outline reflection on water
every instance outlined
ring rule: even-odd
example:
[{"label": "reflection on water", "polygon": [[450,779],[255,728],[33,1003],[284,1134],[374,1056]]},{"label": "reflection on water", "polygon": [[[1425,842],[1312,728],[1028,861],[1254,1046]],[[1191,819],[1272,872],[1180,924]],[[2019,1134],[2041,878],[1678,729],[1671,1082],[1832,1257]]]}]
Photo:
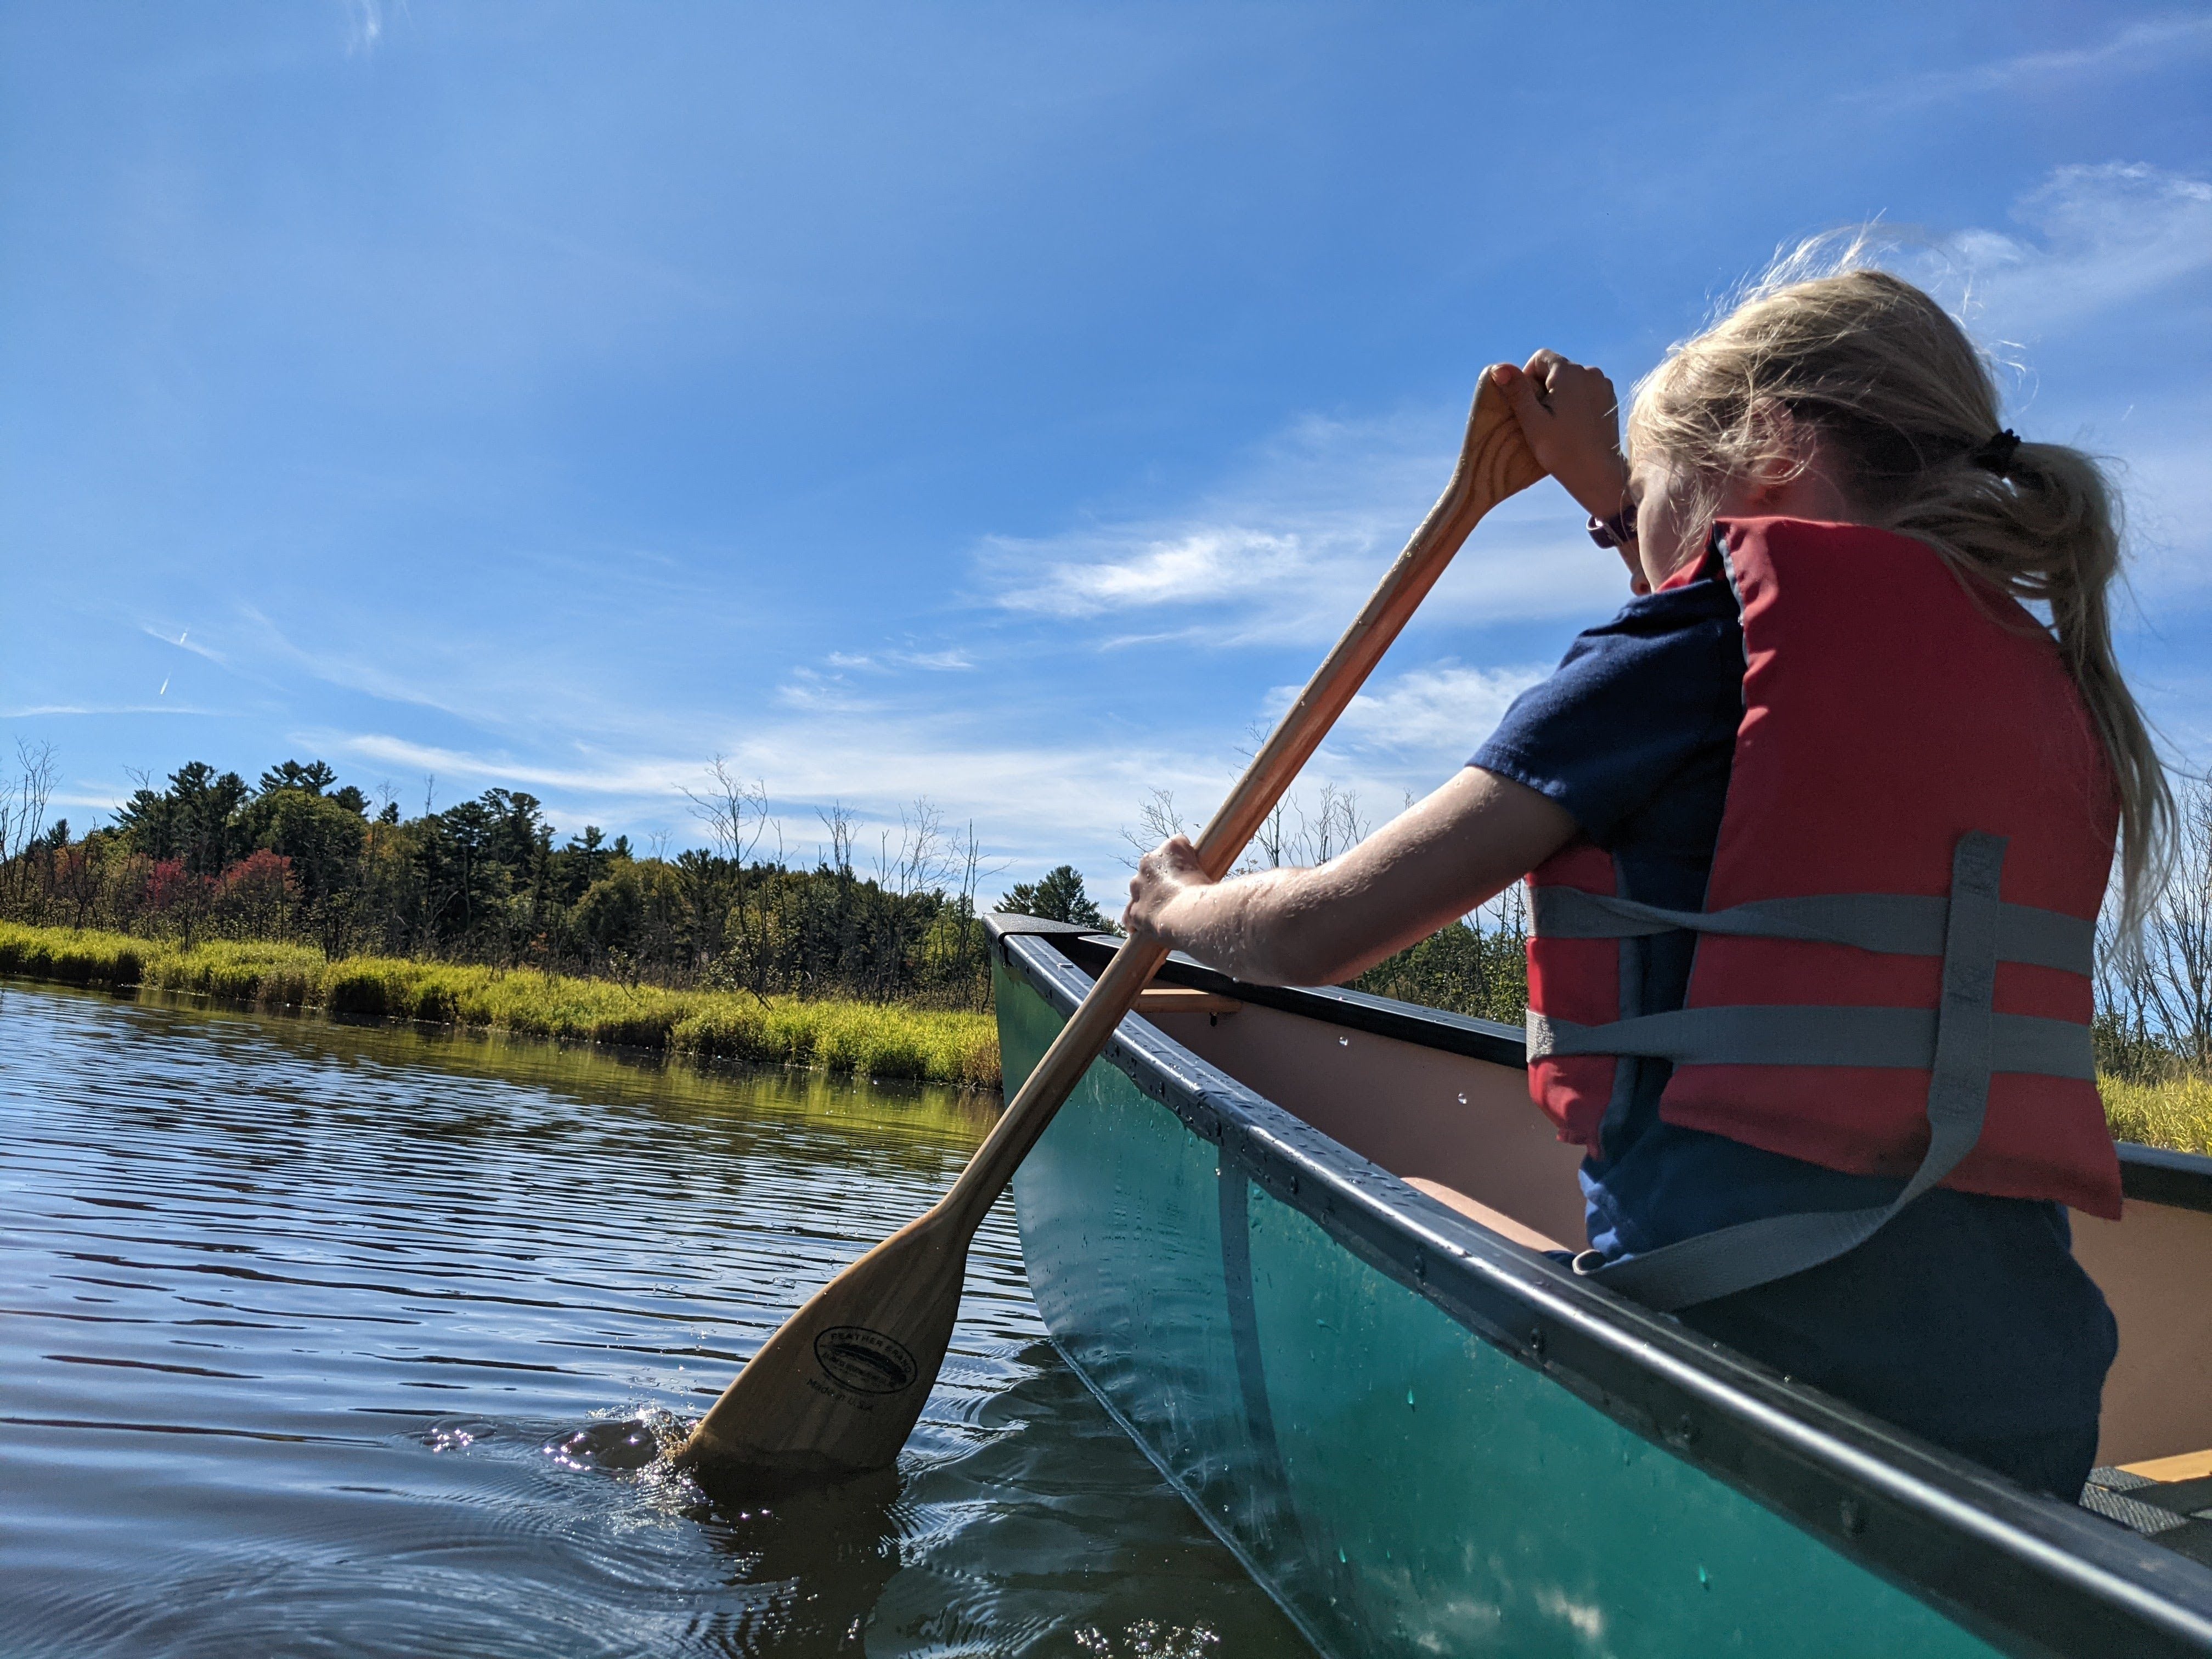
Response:
[{"label": "reflection on water", "polygon": [[840,1487],[759,1492],[716,1510],[659,1455],[803,1294],[939,1192],[988,1121],[988,1107],[940,1091],[858,1088],[811,1074],[714,1073],[548,1046],[204,1011],[8,985],[0,1004],[0,1597],[9,1655],[975,1653],[1190,1656],[1302,1652],[1297,1636],[1129,1444],[1045,1344],[1003,1207],[976,1242],[961,1324],[930,1406],[897,1472]]}]

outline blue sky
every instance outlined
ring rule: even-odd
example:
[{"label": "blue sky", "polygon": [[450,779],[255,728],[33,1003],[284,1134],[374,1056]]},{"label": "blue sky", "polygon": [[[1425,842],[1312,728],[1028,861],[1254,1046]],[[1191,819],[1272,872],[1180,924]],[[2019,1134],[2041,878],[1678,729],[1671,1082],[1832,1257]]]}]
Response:
[{"label": "blue sky", "polygon": [[[2202,765],[2212,732],[2212,13],[2099,4],[569,6],[356,3],[0,8],[0,738],[53,743],[74,822],[191,757],[244,770],[315,756],[414,810],[503,786],[539,794],[557,825],[697,840],[678,791],[716,753],[768,787],[792,852],[810,856],[831,799],[886,825],[917,795],[975,829],[1007,880],[1071,858],[1105,890],[1149,788],[1200,817],[1440,487],[1480,367],[1548,343],[1632,380],[1785,240],[1877,216],[1912,238],[1905,258],[2014,363],[2008,418],[2027,435],[2080,441],[2121,463],[2139,556],[2124,656],[2178,751]],[[1545,483],[1483,526],[1314,769],[1379,819],[1460,764],[1510,696],[1621,599],[1620,573]]]}]

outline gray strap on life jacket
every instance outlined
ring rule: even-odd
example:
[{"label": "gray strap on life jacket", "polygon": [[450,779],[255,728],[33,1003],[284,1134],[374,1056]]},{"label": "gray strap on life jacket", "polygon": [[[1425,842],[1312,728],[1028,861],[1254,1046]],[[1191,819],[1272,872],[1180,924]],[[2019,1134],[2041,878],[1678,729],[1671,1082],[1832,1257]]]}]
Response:
[{"label": "gray strap on life jacket", "polygon": [[1663,1312],[1687,1307],[1804,1271],[1840,1255],[1862,1243],[1953,1170],[1979,1139],[1992,1072],[1996,1067],[1998,1021],[1992,1005],[2004,907],[1998,896],[2006,838],[1978,831],[1963,836],[1956,846],[1942,945],[1942,992],[1929,1058],[1905,1063],[1930,1066],[1929,1148],[1918,1169],[1895,1200],[1885,1206],[1843,1212],[1800,1212],[1761,1218],[1678,1242],[1641,1255],[1603,1266],[1593,1250],[1576,1258],[1576,1271]]},{"label": "gray strap on life jacket", "polygon": [[[1531,891],[1531,921],[1534,932],[1543,937],[1587,939],[1640,937],[1679,930],[1836,944],[1881,953],[1936,956],[1944,952],[1950,902],[1943,897],[1873,894],[1824,895],[1753,901],[1714,912],[1671,909],[1557,884],[1544,884]],[[2007,902],[1999,905],[1998,958],[2088,975],[2094,972],[2095,922],[2063,913]]]},{"label": "gray strap on life jacket", "polygon": [[[1683,1065],[1746,1065],[1923,1069],[1932,1068],[1940,1043],[1941,1018],[1936,1010],[1850,1006],[1742,1005],[1669,1011],[1589,1027],[1533,1013],[1527,1024],[1528,1058],[1620,1055],[1665,1059]],[[2096,1075],[2091,1029],[2075,1021],[1993,1012],[1991,1070],[2087,1080]]]}]

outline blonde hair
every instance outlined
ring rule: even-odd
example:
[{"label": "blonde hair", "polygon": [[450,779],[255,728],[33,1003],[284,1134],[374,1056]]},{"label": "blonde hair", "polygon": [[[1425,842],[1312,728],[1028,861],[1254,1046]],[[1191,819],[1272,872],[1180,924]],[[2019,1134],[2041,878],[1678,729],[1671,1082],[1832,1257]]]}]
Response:
[{"label": "blonde hair", "polygon": [[1951,565],[2049,613],[2049,626],[2110,760],[2120,797],[2120,934],[2132,939],[2161,885],[2175,814],[2172,797],[2148,728],[2115,662],[2108,596],[2122,560],[2116,497],[2097,461],[2071,447],[2035,441],[1985,447],[1998,431],[1997,391],[1989,367],[1957,322],[1921,289],[1865,263],[1869,240],[1856,234],[1808,242],[1776,263],[1714,327],[1676,347],[1637,388],[1627,428],[1632,453],[1658,455],[1685,477],[1701,519],[1711,518],[1729,481],[1779,463],[1802,471],[1810,463],[1794,428],[1812,428],[1846,474],[1834,480],[1871,522],[1928,543]]}]

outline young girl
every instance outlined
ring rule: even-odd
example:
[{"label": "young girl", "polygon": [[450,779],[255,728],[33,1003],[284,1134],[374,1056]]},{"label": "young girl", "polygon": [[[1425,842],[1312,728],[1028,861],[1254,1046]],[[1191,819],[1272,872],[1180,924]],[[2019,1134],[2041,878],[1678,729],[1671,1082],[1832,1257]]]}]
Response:
[{"label": "young girl", "polygon": [[2143,723],[2114,665],[2106,609],[2118,548],[2106,485],[2087,456],[2000,430],[1992,380],[1960,329],[1924,293],[1873,269],[1791,281],[1786,265],[1715,328],[1674,350],[1637,394],[1623,461],[1607,379],[1548,351],[1496,370],[1536,456],[1590,513],[1593,538],[1621,551],[1635,597],[1613,621],[1579,635],[1553,678],[1524,693],[1461,774],[1351,852],[1315,870],[1277,870],[1211,884],[1179,836],[1142,861],[1124,921],[1230,973],[1263,983],[1343,981],[1529,876],[1532,1092],[1568,1140],[1583,1144],[1589,1246],[1574,1266],[1741,1350],[2036,1488],[2075,1499],[2094,1461],[2100,1392],[2118,1337],[2104,1299],[2072,1259],[2066,1205],[2117,1217],[2119,1177],[2089,1054],[2090,942],[2117,842],[2124,922],[2140,915],[2172,807]]}]

